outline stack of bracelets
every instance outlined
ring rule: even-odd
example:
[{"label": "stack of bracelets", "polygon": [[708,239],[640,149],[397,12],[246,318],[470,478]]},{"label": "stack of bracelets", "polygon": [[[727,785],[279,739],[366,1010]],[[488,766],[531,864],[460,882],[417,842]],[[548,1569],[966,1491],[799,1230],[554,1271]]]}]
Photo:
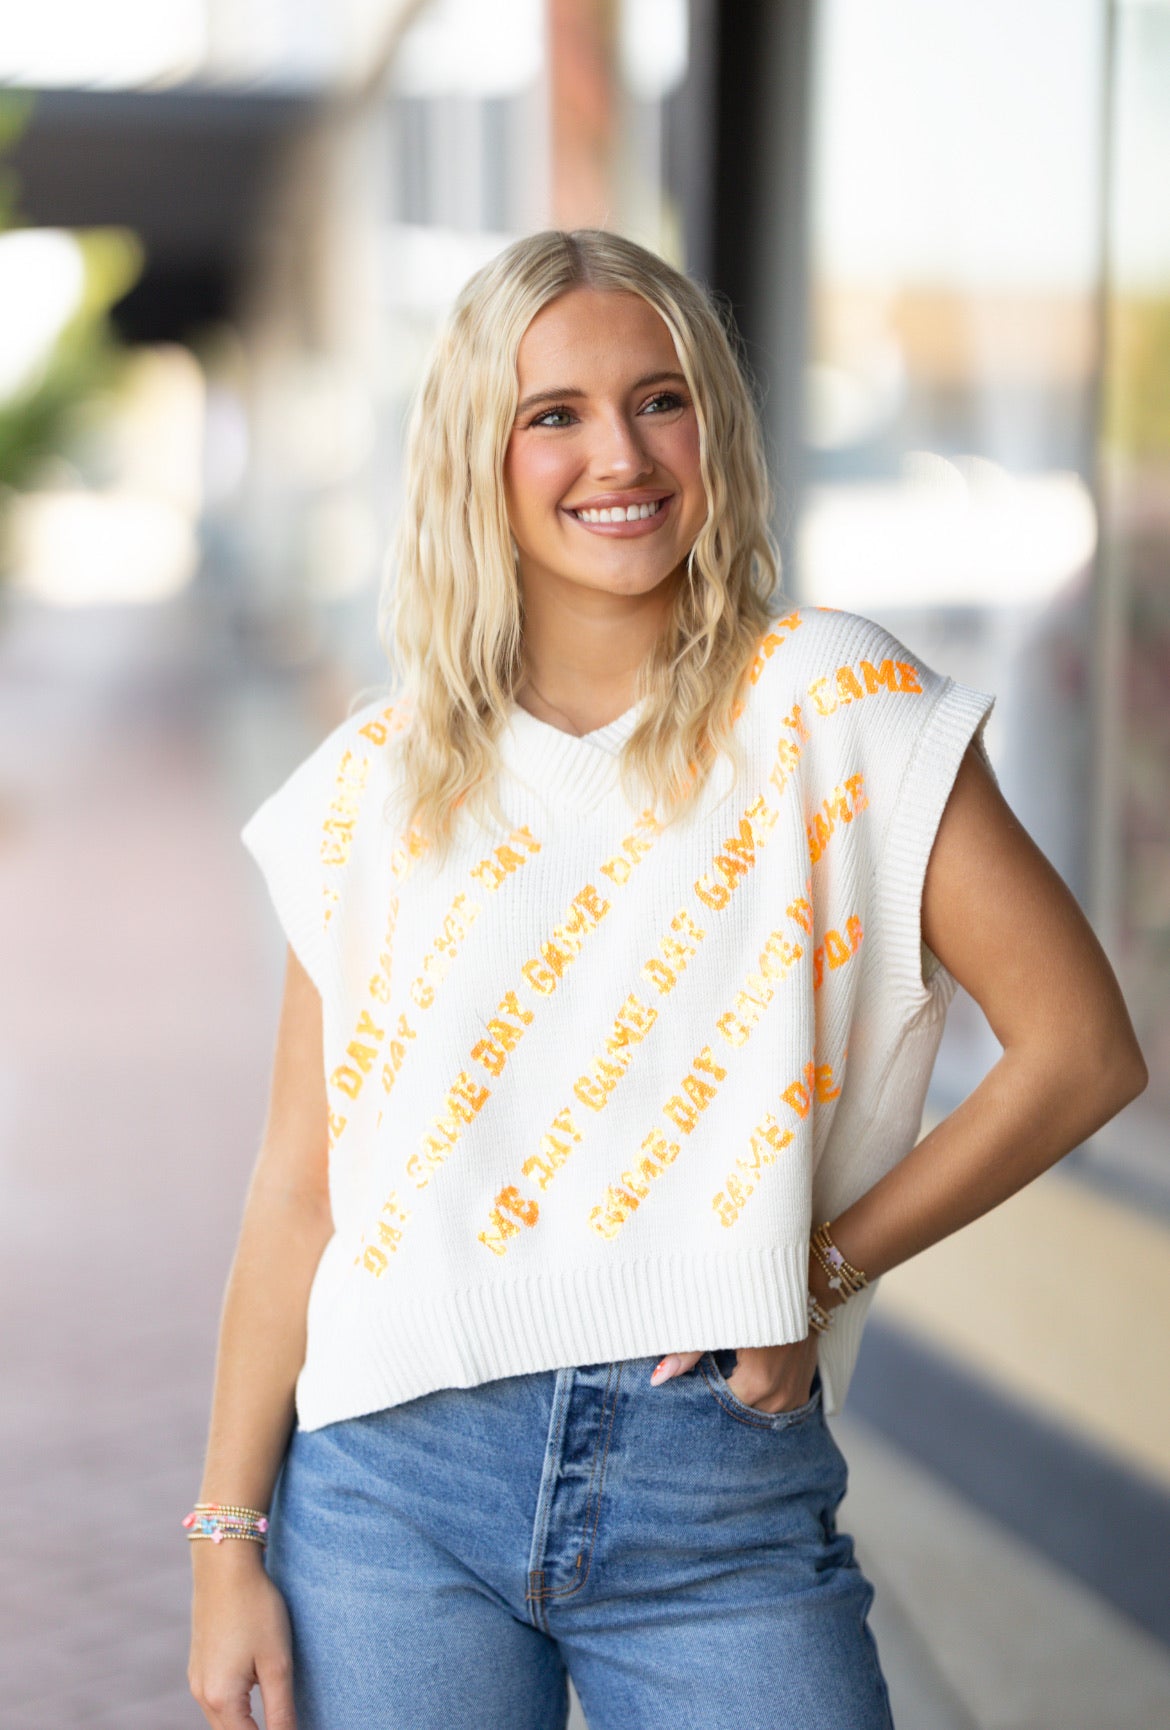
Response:
[{"label": "stack of bracelets", "polygon": [[[828,1221],[816,1228],[811,1237],[809,1248],[825,1273],[830,1289],[837,1293],[842,1303],[862,1290],[868,1283],[866,1275],[847,1262],[829,1235]],[[832,1323],[832,1310],[825,1307],[810,1290],[808,1296],[809,1325],[816,1333],[824,1333]]]},{"label": "stack of bracelets", "polygon": [[217,1544],[228,1538],[243,1539],[265,1545],[269,1519],[263,1512],[238,1506],[199,1501],[181,1521],[189,1540],[208,1539]]}]

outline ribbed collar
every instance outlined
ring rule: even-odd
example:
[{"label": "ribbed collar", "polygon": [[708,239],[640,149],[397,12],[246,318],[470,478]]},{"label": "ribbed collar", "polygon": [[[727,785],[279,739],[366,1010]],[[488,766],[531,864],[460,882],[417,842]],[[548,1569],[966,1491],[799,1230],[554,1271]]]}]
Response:
[{"label": "ribbed collar", "polygon": [[535,717],[516,704],[500,737],[501,758],[509,771],[551,805],[584,813],[593,809],[619,782],[619,761],[622,747],[636,726],[645,702],[644,698],[611,722],[582,736],[573,735]]}]

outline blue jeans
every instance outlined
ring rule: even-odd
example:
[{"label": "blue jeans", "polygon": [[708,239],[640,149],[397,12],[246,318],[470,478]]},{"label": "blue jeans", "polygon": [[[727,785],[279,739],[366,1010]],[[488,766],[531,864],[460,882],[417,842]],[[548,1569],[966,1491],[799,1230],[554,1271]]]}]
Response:
[{"label": "blue jeans", "polygon": [[273,1497],[265,1565],[290,1609],[297,1730],[564,1730],[570,1674],[592,1730],[892,1730],[888,1697],[867,1615],[873,1594],[834,1518],[846,1484],[846,1464],[824,1421],[818,1380],[807,1405],[771,1415],[738,1401],[727,1385],[735,1352],[709,1351],[691,1373],[651,1387],[652,1357],[544,1371],[434,1392],[371,1414],[292,1434]]}]

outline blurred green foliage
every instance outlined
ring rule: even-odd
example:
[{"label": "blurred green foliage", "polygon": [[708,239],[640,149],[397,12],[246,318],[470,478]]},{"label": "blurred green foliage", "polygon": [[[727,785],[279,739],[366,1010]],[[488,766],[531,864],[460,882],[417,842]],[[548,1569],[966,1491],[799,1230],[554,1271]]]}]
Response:
[{"label": "blurred green foliage", "polygon": [[[0,496],[31,486],[46,459],[67,449],[84,407],[99,393],[116,384],[126,352],[109,317],[111,307],[136,283],[144,264],[144,250],[136,235],[127,229],[99,228],[73,233],[84,265],[84,287],[77,309],[59,334],[47,358],[26,383],[0,402]],[[0,92],[0,233],[25,227],[19,208],[19,177],[3,159],[21,136],[31,117],[35,99],[24,92]]]},{"label": "blurred green foliage", "polygon": [[16,210],[18,191],[18,179],[10,165],[3,161],[3,156],[17,141],[25,129],[32,112],[33,99],[29,93],[7,91],[0,93],[0,230],[16,226],[18,221]]},{"label": "blurred green foliage", "polygon": [[116,384],[126,352],[108,320],[109,308],[129,290],[142,270],[142,248],[131,230],[99,229],[74,234],[85,265],[85,287],[79,307],[57,338],[51,353],[31,385],[0,403],[0,485],[18,490],[31,484],[45,459],[66,449],[83,410],[96,394]]}]

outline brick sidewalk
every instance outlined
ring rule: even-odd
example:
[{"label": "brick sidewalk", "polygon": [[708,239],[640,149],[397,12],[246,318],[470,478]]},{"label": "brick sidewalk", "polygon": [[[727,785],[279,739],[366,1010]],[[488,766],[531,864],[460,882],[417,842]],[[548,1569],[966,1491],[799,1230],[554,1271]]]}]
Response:
[{"label": "brick sidewalk", "polygon": [[197,1492],[208,1411],[218,1310],[263,1117],[279,982],[235,820],[220,789],[214,742],[223,694],[214,668],[199,664],[182,611],[12,616],[0,622],[0,936],[0,1119],[4,1128],[0,1361],[7,1392],[0,1430],[5,1485],[2,1599],[7,1638],[0,1666],[0,1723],[8,1730],[189,1730],[206,1722],[186,1690],[190,1561],[179,1521]]}]

